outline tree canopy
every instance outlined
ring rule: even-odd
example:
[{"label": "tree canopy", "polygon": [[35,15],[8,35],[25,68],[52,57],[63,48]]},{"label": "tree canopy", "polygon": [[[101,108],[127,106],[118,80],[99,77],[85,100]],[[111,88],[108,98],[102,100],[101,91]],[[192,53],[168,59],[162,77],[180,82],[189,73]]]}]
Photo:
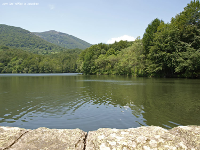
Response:
[{"label": "tree canopy", "polygon": [[148,26],[145,31],[145,33],[144,33],[142,42],[144,47],[145,53],[146,54],[150,53],[149,52],[150,47],[154,45],[153,44],[154,35],[157,31],[158,26],[164,21],[157,19],[159,18],[157,18],[153,20]]},{"label": "tree canopy", "polygon": [[193,1],[184,8],[184,11],[179,14],[174,18],[172,18],[170,23],[166,24],[162,23],[158,26],[158,30],[154,35],[153,45],[151,46],[150,51],[148,55],[149,63],[148,72],[153,76],[163,76],[170,77],[174,76],[185,77],[195,77],[199,76],[200,72],[200,29],[199,23],[200,5],[198,0],[197,1]]},{"label": "tree canopy", "polygon": [[[53,72],[81,72],[87,74],[108,74],[127,75],[138,76],[161,77],[183,77],[196,78],[200,77],[200,4],[199,0],[192,0],[184,9],[184,10],[171,19],[170,23],[165,23],[161,20],[157,18],[152,21],[147,27],[142,39],[138,37],[134,42],[122,41],[111,44],[106,44],[100,43],[89,47],[84,50],[75,49],[71,50],[67,50],[44,40],[27,31],[20,28],[9,27],[5,25],[0,25],[0,73],[18,73],[22,72],[26,73]],[[47,54],[47,53],[51,55],[37,55],[40,54]],[[35,52],[35,54],[27,52],[28,51]],[[27,50],[26,52],[19,49]]]},{"label": "tree canopy", "polygon": [[0,46],[0,73],[63,73],[76,72],[77,68],[76,61],[81,51],[79,50],[74,50],[62,52],[56,54],[44,55],[34,54],[23,50],[10,48],[5,46]]},{"label": "tree canopy", "polygon": [[199,0],[194,0],[189,3],[184,9],[181,13],[177,14],[174,18],[172,18],[170,23],[165,23],[157,18],[150,23],[146,29],[142,39],[138,39],[135,41],[130,43],[126,41],[120,41],[120,42],[108,45],[102,44],[94,45],[89,48],[85,50],[81,53],[77,62],[78,70],[87,74],[119,74],[139,76],[173,77],[191,77],[193,78],[200,77],[200,5]]}]

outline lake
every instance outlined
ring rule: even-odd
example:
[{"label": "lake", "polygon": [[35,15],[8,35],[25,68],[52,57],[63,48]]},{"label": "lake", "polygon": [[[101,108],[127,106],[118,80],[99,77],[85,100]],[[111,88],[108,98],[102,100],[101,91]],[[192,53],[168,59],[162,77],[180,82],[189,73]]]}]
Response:
[{"label": "lake", "polygon": [[200,79],[195,79],[141,78],[122,76],[111,76],[81,75],[73,73],[65,74],[0,74],[0,126],[8,126],[19,127],[29,129],[35,129],[39,127],[44,127],[62,129],[72,129],[79,128],[85,131],[97,130],[99,128],[111,128],[124,129],[143,126],[159,126],[168,129],[182,125],[200,125]]}]

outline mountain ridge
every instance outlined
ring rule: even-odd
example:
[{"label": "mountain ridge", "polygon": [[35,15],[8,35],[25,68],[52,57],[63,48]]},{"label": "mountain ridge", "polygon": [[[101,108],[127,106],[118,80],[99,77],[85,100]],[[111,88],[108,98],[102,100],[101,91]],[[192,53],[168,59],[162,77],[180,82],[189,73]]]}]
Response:
[{"label": "mountain ridge", "polygon": [[32,32],[32,33],[49,42],[62,47],[69,49],[79,48],[80,49],[85,49],[93,45],[83,40],[72,35],[54,30],[48,30],[50,31],[38,32]]},{"label": "mountain ridge", "polygon": [[20,27],[11,26],[3,24],[0,24],[0,45],[8,46],[12,48],[16,48],[24,50],[35,53],[42,54],[46,54],[58,52],[62,51],[66,51],[69,49],[67,49],[51,43],[37,36],[31,32],[27,30]]}]

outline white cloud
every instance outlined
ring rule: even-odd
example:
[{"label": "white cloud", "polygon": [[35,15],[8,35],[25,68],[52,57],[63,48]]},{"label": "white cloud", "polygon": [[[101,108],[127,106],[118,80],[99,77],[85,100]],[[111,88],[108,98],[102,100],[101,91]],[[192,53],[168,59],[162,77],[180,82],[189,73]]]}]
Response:
[{"label": "white cloud", "polygon": [[115,41],[118,42],[122,40],[124,41],[128,40],[126,41],[135,41],[135,38],[131,36],[125,35],[123,35],[123,36],[115,38],[111,38],[111,39],[107,41],[107,44],[113,44]]},{"label": "white cloud", "polygon": [[50,4],[49,7],[51,10],[55,9],[55,6]]}]

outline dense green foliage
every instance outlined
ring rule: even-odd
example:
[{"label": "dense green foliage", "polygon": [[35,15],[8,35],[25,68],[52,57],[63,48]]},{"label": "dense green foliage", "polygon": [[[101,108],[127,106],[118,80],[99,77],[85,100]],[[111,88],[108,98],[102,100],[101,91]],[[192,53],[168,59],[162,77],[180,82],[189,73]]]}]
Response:
[{"label": "dense green foliage", "polygon": [[134,42],[130,43],[123,41],[109,45],[102,44],[94,45],[89,48],[85,50],[81,53],[77,62],[78,70],[87,74],[119,74],[139,76],[146,76],[169,77],[200,77],[200,4],[199,0],[191,1],[184,9],[184,11],[172,18],[170,23],[165,24],[162,20],[156,19],[151,22],[146,29],[142,40],[138,39]]},{"label": "dense green foliage", "polygon": [[154,35],[153,46],[151,46],[149,54],[148,53],[149,64],[147,69],[149,74],[153,76],[161,76],[172,77],[176,76],[183,77],[200,77],[200,5],[199,1],[192,1],[188,6],[184,8],[184,11],[179,14],[174,18],[171,19],[171,23],[166,24],[162,23],[157,30],[158,30]]},{"label": "dense green foliage", "polygon": [[0,73],[61,73],[66,72],[64,73],[72,72],[76,72],[77,68],[76,63],[77,58],[80,52],[80,50],[71,50],[55,54],[45,55],[34,54],[23,50],[16,49],[12,49],[8,47],[4,46],[0,46]]},{"label": "dense green foliage", "polygon": [[[130,74],[134,71],[130,69],[132,65],[133,67],[135,62],[140,56],[136,59],[137,55],[133,55],[136,53],[140,53],[140,51],[143,51],[141,43],[141,40],[136,40],[133,45],[133,42],[129,42],[125,41],[116,42],[113,44],[108,45],[100,43],[101,44],[94,45],[89,48],[88,48],[81,53],[77,62],[78,68],[80,72],[84,72],[86,74]],[[134,52],[135,49],[138,52]]]},{"label": "dense green foliage", "polygon": [[40,54],[48,54],[62,51],[66,51],[68,49],[58,46],[46,41],[32,33],[24,29],[17,27],[10,26],[6,25],[0,24],[0,45],[4,45],[10,47],[24,50],[35,53]]},{"label": "dense green foliage", "polygon": [[143,42],[144,49],[145,51],[144,52],[146,56],[149,52],[151,46],[153,46],[154,33],[158,32],[157,31],[157,29],[160,24],[160,23],[164,22],[162,21],[157,18],[153,20],[152,23],[150,23],[146,29],[144,34],[143,37],[142,44]]},{"label": "dense green foliage", "polygon": [[36,35],[49,42],[59,46],[64,47],[68,49],[73,49],[77,48],[81,49],[85,49],[91,46],[92,45],[78,38],[74,37],[74,36],[59,32],[52,30],[51,31],[41,32],[32,32]]},{"label": "dense green foliage", "polygon": [[[163,21],[156,18],[147,27],[144,34],[143,39],[138,38],[133,42],[121,41],[109,45],[101,43],[92,46],[82,51],[78,49],[74,50],[68,50],[59,46],[66,46],[66,39],[71,38],[77,41],[76,37],[54,31],[50,31],[36,34],[53,43],[51,43],[48,42],[28,31],[23,29],[4,25],[0,25],[0,45],[5,45],[0,48],[0,72],[4,73],[19,72],[29,73],[46,72],[81,72],[87,74],[113,74],[139,76],[170,77],[191,77],[193,78],[200,77],[200,4],[199,0],[194,0],[187,5],[181,13],[172,18],[170,23],[164,23]],[[37,53],[35,54],[16,49],[17,48]],[[69,44],[73,47],[75,42],[72,39]],[[53,53],[50,55],[37,55],[40,54],[46,54],[48,53]],[[85,45],[84,41],[79,41],[80,44]],[[4,46],[6,46],[12,47],[10,48]],[[54,43],[59,45],[51,44]]]}]

